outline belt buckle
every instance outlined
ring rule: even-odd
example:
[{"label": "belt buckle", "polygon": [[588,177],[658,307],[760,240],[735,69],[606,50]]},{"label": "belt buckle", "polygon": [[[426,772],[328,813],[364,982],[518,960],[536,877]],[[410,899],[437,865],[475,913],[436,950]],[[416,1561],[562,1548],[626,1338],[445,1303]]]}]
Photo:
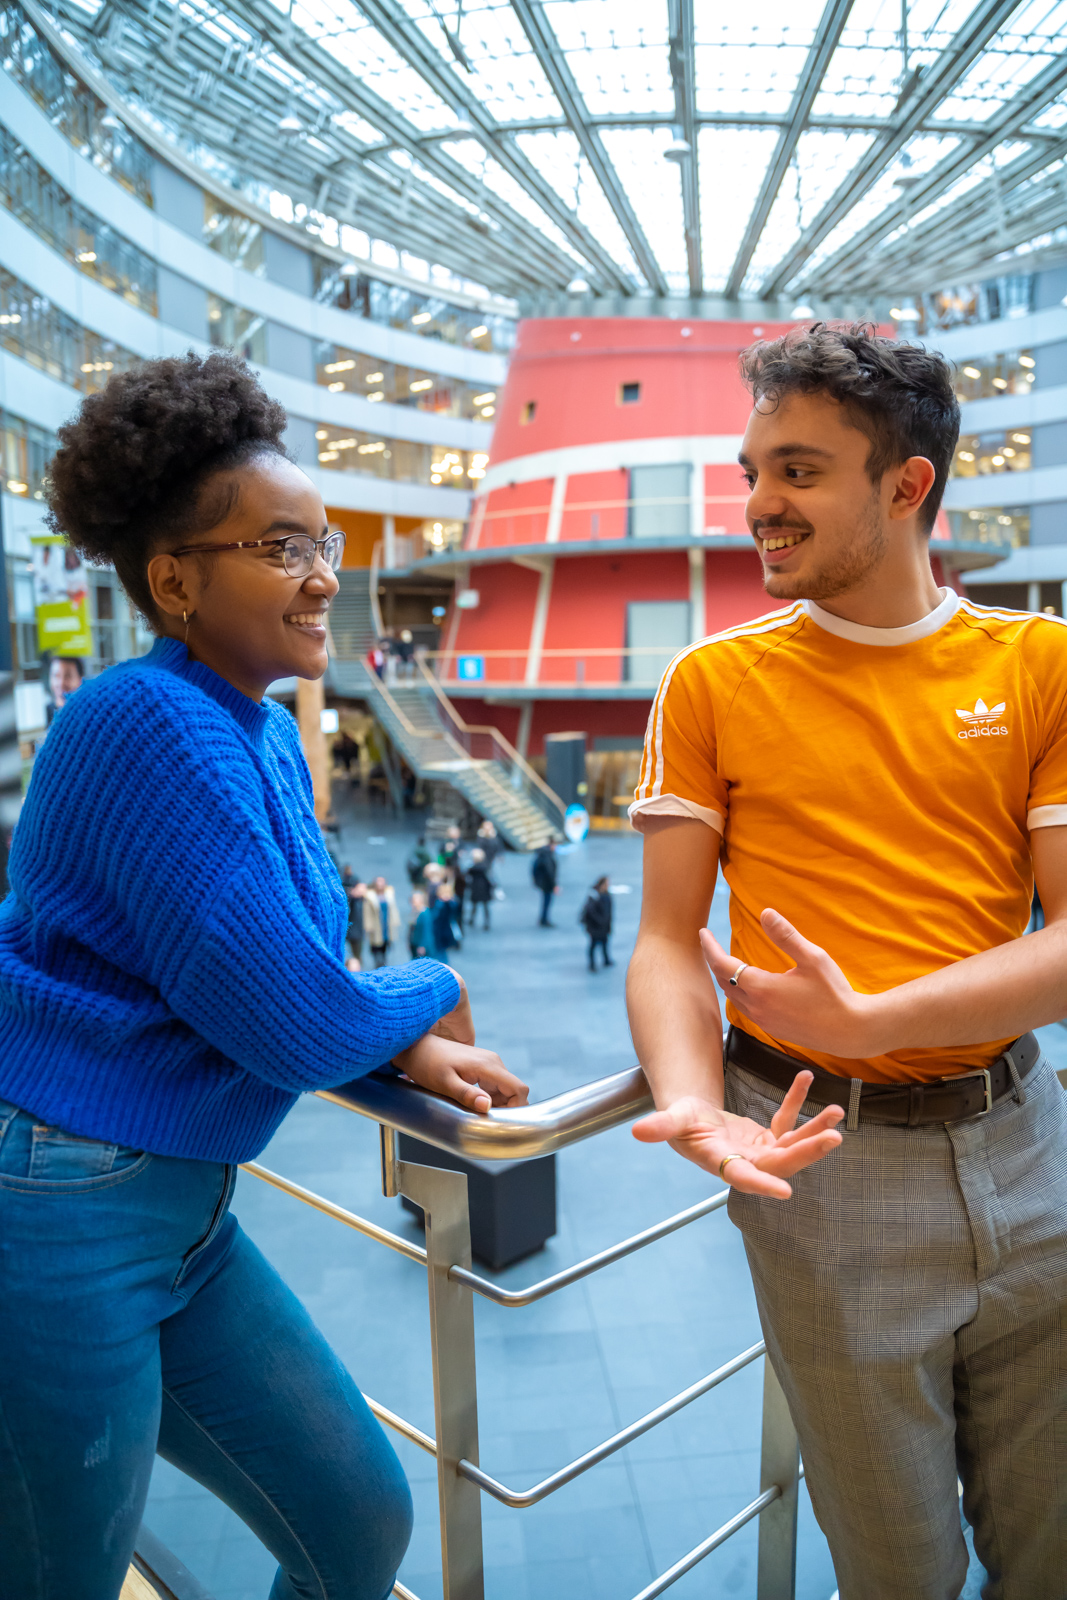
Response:
[{"label": "belt buckle", "polygon": [[991,1077],[991,1069],[975,1069],[964,1073],[941,1078],[943,1083],[954,1083],[971,1078],[982,1078],[984,1083],[985,1104],[980,1110],[972,1115],[987,1115],[993,1108],[993,1101]]}]

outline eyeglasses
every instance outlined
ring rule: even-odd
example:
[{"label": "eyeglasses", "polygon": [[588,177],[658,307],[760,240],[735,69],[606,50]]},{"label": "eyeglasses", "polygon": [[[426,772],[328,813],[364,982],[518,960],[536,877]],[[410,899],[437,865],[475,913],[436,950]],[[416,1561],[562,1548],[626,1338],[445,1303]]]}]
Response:
[{"label": "eyeglasses", "polygon": [[281,550],[286,574],[293,577],[306,577],[313,569],[317,551],[321,550],[323,560],[331,570],[336,571],[341,565],[346,539],[344,531],[331,531],[324,539],[314,540],[308,535],[289,535],[284,538],[189,546],[171,552],[173,556],[275,546]]}]

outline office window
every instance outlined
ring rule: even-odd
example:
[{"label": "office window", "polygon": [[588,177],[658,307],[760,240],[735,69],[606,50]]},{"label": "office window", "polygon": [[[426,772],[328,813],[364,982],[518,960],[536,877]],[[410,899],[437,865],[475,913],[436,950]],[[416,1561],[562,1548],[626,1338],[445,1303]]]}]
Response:
[{"label": "office window", "polygon": [[536,401],[529,401],[524,404],[521,414],[521,423],[524,425],[528,424],[534,420],[536,413]]},{"label": "office window", "polygon": [[634,404],[640,401],[641,386],[639,382],[628,382],[620,385],[619,398],[621,404]]}]

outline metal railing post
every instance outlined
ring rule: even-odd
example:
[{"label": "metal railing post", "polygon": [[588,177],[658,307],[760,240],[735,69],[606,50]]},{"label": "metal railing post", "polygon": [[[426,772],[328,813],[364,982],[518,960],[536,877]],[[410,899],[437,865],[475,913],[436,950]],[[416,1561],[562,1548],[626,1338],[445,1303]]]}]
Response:
[{"label": "metal railing post", "polygon": [[471,1253],[466,1174],[403,1162],[398,1162],[399,1190],[423,1208],[425,1215],[428,1283],[436,1433],[444,1600],[484,1600],[480,1489],[459,1474],[458,1465],[463,1458],[476,1465],[479,1460],[473,1300],[471,1288],[448,1277],[453,1264],[471,1269]]},{"label": "metal railing post", "polygon": [[761,1493],[776,1485],[781,1494],[761,1512],[759,1527],[757,1600],[794,1600],[795,1592],[798,1497],[800,1470],[799,1445],[786,1399],[768,1356],[764,1361],[764,1377],[760,1484]]}]

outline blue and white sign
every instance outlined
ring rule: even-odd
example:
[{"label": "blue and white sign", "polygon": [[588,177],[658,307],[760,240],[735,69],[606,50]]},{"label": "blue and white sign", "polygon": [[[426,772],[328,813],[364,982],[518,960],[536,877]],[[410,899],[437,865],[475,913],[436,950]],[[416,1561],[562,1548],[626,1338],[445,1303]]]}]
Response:
[{"label": "blue and white sign", "polygon": [[567,807],[564,817],[564,831],[567,839],[573,843],[578,843],[584,840],[588,834],[590,826],[590,819],[589,814],[585,807],[576,803]]},{"label": "blue and white sign", "polygon": [[457,661],[457,671],[459,679],[465,681],[484,681],[484,657],[480,655],[460,655]]}]

